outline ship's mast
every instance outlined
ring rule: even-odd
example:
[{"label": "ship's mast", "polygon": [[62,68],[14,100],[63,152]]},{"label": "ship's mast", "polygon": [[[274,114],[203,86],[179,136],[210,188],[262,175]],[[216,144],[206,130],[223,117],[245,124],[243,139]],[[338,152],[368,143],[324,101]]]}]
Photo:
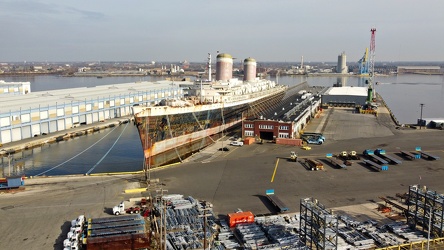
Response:
[{"label": "ship's mast", "polygon": [[208,81],[210,82],[212,81],[211,76],[211,55],[212,54],[208,53],[208,66],[207,64],[208,72]]},{"label": "ship's mast", "polygon": [[202,100],[202,90],[203,92],[202,83],[202,79],[200,79],[200,103],[201,105],[203,101]]}]

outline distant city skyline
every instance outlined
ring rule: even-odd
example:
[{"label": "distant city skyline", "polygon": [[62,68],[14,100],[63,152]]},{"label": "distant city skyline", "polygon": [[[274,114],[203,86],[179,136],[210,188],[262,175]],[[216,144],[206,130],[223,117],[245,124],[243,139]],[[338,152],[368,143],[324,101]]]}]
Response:
[{"label": "distant city skyline", "polygon": [[310,1],[287,0],[269,1],[263,0],[223,1],[181,0],[159,1],[132,1],[128,2],[99,0],[91,1],[80,0],[76,1],[36,0],[23,1],[11,0],[0,0],[0,22],[2,26],[2,35],[0,41],[0,62],[46,61],[50,62],[77,61],[141,61],[177,62],[186,60],[190,62],[205,62],[208,53],[212,53],[214,61],[218,51],[230,54],[239,61],[250,56],[260,62],[300,62],[303,55],[305,62],[336,62],[339,54],[345,52],[348,62],[358,62],[370,44],[370,28],[376,28],[376,61],[444,61],[444,13],[444,0],[415,1],[411,0],[392,0],[358,1],[348,0],[330,1],[326,0]]}]

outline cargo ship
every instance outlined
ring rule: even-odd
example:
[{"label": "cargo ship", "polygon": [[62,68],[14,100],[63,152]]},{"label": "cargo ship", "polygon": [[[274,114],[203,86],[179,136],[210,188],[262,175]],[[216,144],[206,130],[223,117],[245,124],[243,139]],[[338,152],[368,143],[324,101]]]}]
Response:
[{"label": "cargo ship", "polygon": [[138,130],[144,152],[145,162],[145,169],[157,167],[163,165],[181,161],[186,157],[209,145],[222,136],[224,131],[241,123],[244,118],[255,116],[260,116],[262,112],[274,105],[282,99],[285,93],[286,87],[269,80],[256,78],[256,61],[251,58],[244,59],[244,75],[243,80],[232,78],[233,59],[231,55],[224,53],[217,55],[216,70],[216,80],[211,80],[211,54],[208,55],[208,79],[204,81],[197,81],[185,88],[183,99],[165,99],[154,106],[134,106],[132,110],[135,124]]}]

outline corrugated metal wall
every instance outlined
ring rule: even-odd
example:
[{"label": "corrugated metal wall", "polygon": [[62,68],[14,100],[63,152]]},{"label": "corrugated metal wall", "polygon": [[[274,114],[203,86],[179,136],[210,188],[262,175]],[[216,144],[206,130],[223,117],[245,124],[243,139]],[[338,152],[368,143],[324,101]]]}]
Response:
[{"label": "corrugated metal wall", "polygon": [[40,107],[35,110],[21,110],[16,112],[0,113],[0,142],[2,144],[29,138],[43,134],[47,134],[72,128],[84,124],[90,124],[99,122],[108,119],[121,117],[131,115],[131,107],[136,104],[145,105],[148,103],[157,103],[166,96],[177,98],[181,97],[182,91],[174,91],[174,97],[169,89],[157,90],[150,91],[144,94],[138,93],[115,96],[110,97],[106,99],[84,101],[84,102],[56,104],[51,107]]}]

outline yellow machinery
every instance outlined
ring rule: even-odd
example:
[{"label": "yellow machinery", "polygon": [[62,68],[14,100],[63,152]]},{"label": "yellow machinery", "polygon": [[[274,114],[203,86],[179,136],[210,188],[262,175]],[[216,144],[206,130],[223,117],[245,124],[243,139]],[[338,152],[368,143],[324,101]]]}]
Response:
[{"label": "yellow machinery", "polygon": [[293,151],[291,151],[290,155],[290,159],[295,162],[296,162],[298,157],[296,153]]},{"label": "yellow machinery", "polygon": [[359,160],[360,158],[358,154],[357,155],[356,151],[350,151],[348,154],[348,158],[352,160]]}]

